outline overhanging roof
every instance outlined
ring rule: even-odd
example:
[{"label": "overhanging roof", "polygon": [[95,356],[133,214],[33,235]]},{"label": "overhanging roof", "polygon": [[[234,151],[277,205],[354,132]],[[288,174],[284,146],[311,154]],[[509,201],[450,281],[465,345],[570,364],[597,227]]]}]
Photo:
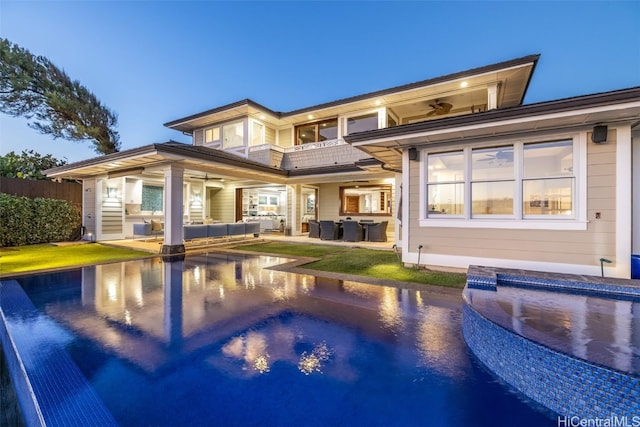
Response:
[{"label": "overhanging roof", "polygon": [[402,164],[401,156],[403,148],[446,143],[460,143],[474,138],[491,137],[513,134],[524,131],[558,130],[581,126],[590,126],[601,123],[636,122],[640,120],[640,87],[636,87],[609,92],[575,97],[459,116],[451,117],[346,135],[345,140],[391,167],[400,169]]},{"label": "overhanging roof", "polygon": [[[165,126],[179,131],[190,132],[214,123],[246,116],[253,116],[264,115],[266,120],[277,122],[282,125],[291,123],[295,121],[305,121],[307,113],[314,112],[322,112],[316,119],[320,119],[322,115],[334,116],[347,110],[354,110],[367,107],[367,101],[385,99],[391,102],[397,102],[397,96],[467,79],[485,77],[481,84],[486,84],[486,79],[493,79],[497,81],[507,79],[506,75],[497,76],[501,73],[511,72],[511,81],[502,88],[504,105],[518,105],[522,103],[532,75],[540,55],[536,54],[476,68],[393,87],[286,112],[276,112],[254,101],[247,99],[236,102],[167,122]],[[433,95],[438,96],[427,91],[424,96]]]},{"label": "overhanging roof", "polygon": [[72,179],[81,179],[89,177],[119,173],[125,173],[143,168],[147,170],[160,170],[165,166],[171,163],[178,163],[186,169],[204,170],[215,168],[216,172],[228,176],[281,182],[287,177],[287,172],[278,168],[270,167],[223,151],[200,146],[195,146],[172,141],[164,143],[153,144],[102,156],[49,169],[43,172],[50,177],[58,177]]},{"label": "overhanging roof", "polygon": [[314,182],[331,182],[342,179],[355,179],[363,174],[370,178],[387,176],[389,171],[379,171],[369,172],[353,164],[344,164],[286,170],[270,166],[219,150],[201,146],[194,146],[173,141],[163,143],[153,144],[65,165],[43,171],[47,176],[53,178],[75,179],[79,180],[92,177],[105,176],[109,177],[141,174],[162,176],[164,168],[171,164],[178,164],[191,173],[210,174],[217,177],[283,184],[287,183]]}]

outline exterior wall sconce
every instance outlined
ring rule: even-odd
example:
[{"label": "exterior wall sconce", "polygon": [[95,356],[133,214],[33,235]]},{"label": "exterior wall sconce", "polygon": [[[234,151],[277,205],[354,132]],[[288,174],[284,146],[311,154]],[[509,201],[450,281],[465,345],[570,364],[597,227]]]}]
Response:
[{"label": "exterior wall sconce", "polygon": [[108,187],[107,190],[107,197],[110,198],[116,198],[117,196],[117,187]]},{"label": "exterior wall sconce", "polygon": [[408,150],[408,154],[409,160],[418,160],[418,153],[416,148],[414,147],[410,147]]},{"label": "exterior wall sconce", "polygon": [[607,135],[608,129],[606,125],[597,125],[593,127],[591,138],[592,142],[597,144],[604,143],[607,141]]}]

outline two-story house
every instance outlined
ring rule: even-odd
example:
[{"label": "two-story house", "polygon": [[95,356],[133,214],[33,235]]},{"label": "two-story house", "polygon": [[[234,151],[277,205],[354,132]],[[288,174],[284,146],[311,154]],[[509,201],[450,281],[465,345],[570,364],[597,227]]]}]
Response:
[{"label": "two-story house", "polygon": [[612,276],[629,277],[631,252],[640,254],[638,228],[632,229],[631,218],[638,216],[637,200],[632,212],[632,182],[638,190],[638,168],[632,171],[632,138],[640,118],[640,90],[634,89],[525,106],[521,105],[539,56],[530,56],[287,112],[278,112],[247,99],[174,120],[164,125],[191,136],[192,144],[170,143],[154,144],[48,170],[48,176],[82,179],[85,193],[83,223],[98,240],[132,238],[134,223],[154,218],[164,221],[164,252],[171,253],[182,248],[184,223],[258,221],[263,232],[273,230],[295,235],[307,233],[309,220],[371,219],[387,222],[391,243],[403,248],[403,262],[428,264],[463,268],[472,263],[598,274],[600,257],[612,260],[607,270]]}]

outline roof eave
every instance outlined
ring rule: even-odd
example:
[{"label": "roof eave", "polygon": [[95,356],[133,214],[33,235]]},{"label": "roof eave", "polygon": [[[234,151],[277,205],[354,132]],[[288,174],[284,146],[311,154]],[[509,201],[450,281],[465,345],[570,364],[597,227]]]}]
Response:
[{"label": "roof eave", "polygon": [[434,130],[442,130],[464,126],[477,125],[504,120],[515,119],[540,115],[558,113],[569,111],[624,103],[634,101],[640,101],[640,86],[616,91],[588,95],[507,108],[487,111],[463,116],[450,117],[405,125],[351,134],[344,137],[345,141],[351,144],[359,145],[368,141],[398,137],[406,135]]}]

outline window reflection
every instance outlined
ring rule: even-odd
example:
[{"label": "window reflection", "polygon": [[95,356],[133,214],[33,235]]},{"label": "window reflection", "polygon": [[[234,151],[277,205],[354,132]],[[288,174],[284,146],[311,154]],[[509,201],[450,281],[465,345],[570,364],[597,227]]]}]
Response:
[{"label": "window reflection", "polygon": [[300,126],[297,126],[295,130],[296,134],[296,141],[297,145],[309,143],[319,142],[336,139],[338,138],[338,120],[336,118],[314,123],[305,124]]},{"label": "window reflection", "polygon": [[462,151],[447,153],[429,154],[427,158],[428,202],[428,216],[432,217],[442,215],[462,215],[464,211],[464,155]]},{"label": "window reflection", "polygon": [[362,215],[391,215],[391,185],[369,185],[367,186],[352,186],[340,187],[340,196],[341,202],[339,215],[349,215],[353,214]]},{"label": "window reflection", "polygon": [[371,130],[378,129],[378,112],[355,117],[347,118],[347,134],[349,134]]},{"label": "window reflection", "polygon": [[223,149],[237,147],[244,145],[244,127],[242,122],[237,122],[239,123],[234,123],[223,126],[222,130],[223,136]]}]

